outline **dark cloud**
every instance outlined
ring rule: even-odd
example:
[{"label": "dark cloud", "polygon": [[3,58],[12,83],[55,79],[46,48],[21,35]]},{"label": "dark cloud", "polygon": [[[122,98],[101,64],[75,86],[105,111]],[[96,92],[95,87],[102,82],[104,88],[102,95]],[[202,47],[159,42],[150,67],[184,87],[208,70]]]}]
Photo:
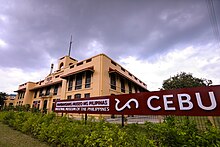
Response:
[{"label": "dark cloud", "polygon": [[[85,52],[89,52],[88,44],[95,40],[101,44],[103,48],[102,51],[117,60],[117,57],[122,56],[135,55],[141,58],[151,58],[155,55],[166,52],[178,46],[186,46],[192,44],[201,44],[209,42],[210,37],[206,37],[212,31],[208,15],[207,7],[205,1],[197,0],[192,1],[188,0],[179,1],[175,0],[136,0],[114,0],[110,1],[96,0],[46,0],[22,0],[10,1],[0,0],[0,39],[6,42],[8,45],[5,50],[0,48],[1,53],[0,56],[1,61],[0,66],[27,68],[39,68],[47,66],[49,58],[58,58],[68,53],[68,46],[71,33],[74,37],[72,56],[80,60],[86,58]],[[219,14],[220,2],[214,0],[216,10],[217,20]]]}]

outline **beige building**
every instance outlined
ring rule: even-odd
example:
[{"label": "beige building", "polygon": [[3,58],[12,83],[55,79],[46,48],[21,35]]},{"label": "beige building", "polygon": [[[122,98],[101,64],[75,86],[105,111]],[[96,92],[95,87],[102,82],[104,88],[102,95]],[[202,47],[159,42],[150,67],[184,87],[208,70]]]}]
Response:
[{"label": "beige building", "polygon": [[16,95],[14,94],[9,94],[11,95],[7,95],[5,101],[4,102],[4,106],[13,106],[15,101]]},{"label": "beige building", "polygon": [[28,82],[20,85],[16,92],[18,93],[15,100],[15,105],[24,105],[29,104],[33,107],[41,109],[46,109],[51,112],[54,109],[55,101],[61,99],[75,99],[91,97],[104,96],[121,94],[126,93],[135,93],[147,91],[147,85],[140,80],[114,61],[104,54],[100,54],[95,56],[88,59],[82,61],[78,61],[74,59],[69,56],[65,56],[59,59],[58,64],[58,69],[55,71],[53,73],[51,68],[51,74],[47,75],[44,80],[37,82]]}]

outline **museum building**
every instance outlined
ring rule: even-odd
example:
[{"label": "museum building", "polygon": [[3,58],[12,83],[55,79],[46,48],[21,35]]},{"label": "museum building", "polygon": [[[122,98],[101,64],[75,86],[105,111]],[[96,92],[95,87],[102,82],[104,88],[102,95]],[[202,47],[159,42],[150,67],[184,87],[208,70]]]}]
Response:
[{"label": "museum building", "polygon": [[45,79],[37,82],[27,82],[23,84],[19,85],[18,90],[14,91],[18,93],[14,101],[14,105],[24,105],[28,104],[32,107],[35,107],[42,110],[45,109],[50,112],[54,110],[56,100],[72,99],[76,99],[93,97],[115,95],[119,94],[144,92],[148,91],[147,89],[147,85],[124,68],[110,58],[104,54],[100,54],[93,57],[86,59],[82,61],[78,61],[68,55],[63,57],[58,60],[58,69],[53,72],[53,63],[51,66],[51,70],[50,74],[45,77]]}]

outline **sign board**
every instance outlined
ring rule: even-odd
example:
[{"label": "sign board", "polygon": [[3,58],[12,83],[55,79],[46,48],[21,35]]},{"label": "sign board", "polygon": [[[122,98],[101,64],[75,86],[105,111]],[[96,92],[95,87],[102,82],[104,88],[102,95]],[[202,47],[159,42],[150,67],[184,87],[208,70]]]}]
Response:
[{"label": "sign board", "polygon": [[70,100],[61,100],[56,102],[55,112],[68,113],[76,113],[99,114],[106,114],[141,115],[167,115],[204,116],[220,116],[220,84],[215,86],[201,87],[190,88],[186,88],[174,90],[167,90],[151,92],[146,92],[130,94],[115,95],[111,96],[106,96],[90,98],[86,98]]}]

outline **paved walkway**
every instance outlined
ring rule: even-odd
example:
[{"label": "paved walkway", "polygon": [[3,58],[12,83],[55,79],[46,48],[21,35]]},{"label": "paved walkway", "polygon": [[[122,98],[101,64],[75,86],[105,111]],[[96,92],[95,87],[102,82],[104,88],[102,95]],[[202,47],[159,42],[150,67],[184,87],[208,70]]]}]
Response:
[{"label": "paved walkway", "polygon": [[50,147],[46,144],[41,142],[36,139],[32,138],[32,137],[15,130],[14,130],[6,125],[0,122],[0,147]]},{"label": "paved walkway", "polygon": [[[160,123],[162,121],[159,117],[151,116],[144,116],[136,115],[133,117],[127,117],[127,124],[131,124],[135,123],[136,124],[144,124],[145,122]],[[117,117],[119,118],[109,118],[105,120],[111,123],[116,123],[120,124],[122,120],[121,121],[121,117]]]}]

